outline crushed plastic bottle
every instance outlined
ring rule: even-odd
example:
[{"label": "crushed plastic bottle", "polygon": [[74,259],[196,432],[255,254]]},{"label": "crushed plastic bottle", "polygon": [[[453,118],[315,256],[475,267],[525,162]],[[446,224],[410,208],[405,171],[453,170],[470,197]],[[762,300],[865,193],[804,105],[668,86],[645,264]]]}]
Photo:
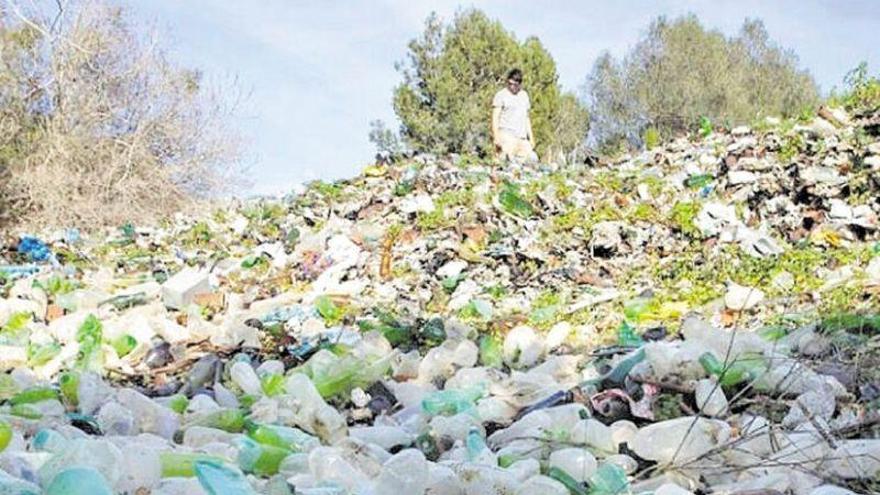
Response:
[{"label": "crushed plastic bottle", "polygon": [[606,462],[600,466],[587,480],[590,495],[617,495],[629,493],[629,483],[626,472],[620,466]]},{"label": "crushed plastic bottle", "polygon": [[201,486],[210,495],[256,495],[257,493],[250,485],[244,476],[239,472],[217,461],[203,460],[199,460],[194,463],[194,470]]},{"label": "crushed plastic bottle", "polygon": [[113,492],[108,484],[107,480],[95,469],[90,467],[71,467],[60,472],[55,476],[46,488],[46,495],[113,495]]},{"label": "crushed plastic bottle", "polygon": [[485,392],[482,387],[474,387],[474,388],[459,390],[444,390],[433,393],[423,399],[421,403],[422,409],[427,413],[434,415],[443,415],[450,416],[459,414],[465,412],[471,412],[475,411],[475,404],[477,400],[484,396]]}]

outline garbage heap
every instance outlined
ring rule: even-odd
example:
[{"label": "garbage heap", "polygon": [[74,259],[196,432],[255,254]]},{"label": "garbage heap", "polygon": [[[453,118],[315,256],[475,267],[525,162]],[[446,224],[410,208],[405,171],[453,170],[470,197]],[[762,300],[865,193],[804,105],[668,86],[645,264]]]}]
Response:
[{"label": "garbage heap", "polygon": [[419,156],[368,166],[358,178],[312,185],[282,200],[257,200],[222,206],[210,214],[177,217],[157,226],[131,226],[86,236],[75,229],[7,237],[0,265],[0,486],[2,494],[498,494],[753,493],[840,494],[877,491],[880,481],[880,349],[878,213],[880,209],[880,117],[825,110],[811,123],[768,120],[756,128],[739,127],[670,142],[636,155],[572,166],[503,166],[470,158]]}]

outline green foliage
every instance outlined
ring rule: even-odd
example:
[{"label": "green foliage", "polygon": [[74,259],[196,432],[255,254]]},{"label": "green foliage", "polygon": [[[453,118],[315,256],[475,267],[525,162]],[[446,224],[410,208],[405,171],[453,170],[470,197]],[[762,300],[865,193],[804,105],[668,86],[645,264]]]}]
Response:
[{"label": "green foliage", "polygon": [[188,245],[203,246],[209,243],[213,237],[213,235],[207,222],[203,221],[200,221],[191,228],[184,237],[184,243]]},{"label": "green foliage", "polygon": [[517,185],[511,182],[505,182],[498,196],[498,200],[504,211],[512,215],[522,218],[528,218],[535,214],[534,208],[530,203],[523,198]]},{"label": "green foliage", "polygon": [[331,202],[341,200],[343,193],[343,189],[341,184],[337,183],[330,183],[319,180],[310,184],[309,187],[317,192],[322,198],[325,201]]},{"label": "green foliage", "polygon": [[315,306],[318,312],[323,319],[328,327],[332,327],[341,324],[348,312],[348,308],[346,306],[336,304],[330,297],[321,295],[315,301]]},{"label": "green foliage", "polygon": [[370,122],[370,131],[368,137],[370,141],[375,145],[378,153],[385,154],[392,156],[400,154],[404,151],[404,147],[398,135],[393,131],[387,128],[386,124],[381,120],[374,120]]},{"label": "green foliage", "polygon": [[805,145],[803,137],[800,133],[791,131],[784,136],[782,145],[778,153],[779,160],[783,163],[788,163],[804,149]]},{"label": "green foliage", "polygon": [[27,325],[31,322],[32,316],[30,312],[17,312],[10,315],[7,321],[0,329],[0,338],[6,339],[8,338],[15,339],[21,335],[21,333],[27,329]]},{"label": "green foliage", "polygon": [[704,116],[700,118],[699,127],[700,135],[705,138],[712,134],[713,128],[712,124],[710,119]]},{"label": "green foliage", "polygon": [[540,329],[546,329],[556,322],[558,317],[561,312],[564,299],[560,293],[550,290],[546,290],[538,295],[532,302],[529,317],[529,323]]},{"label": "green foliage", "polygon": [[643,140],[645,149],[650,150],[654,148],[659,144],[661,140],[659,131],[655,126],[650,126],[645,129]]},{"label": "green foliage", "polygon": [[798,68],[797,56],[771,42],[762,21],[746,19],[737,37],[726,37],[720,32],[706,29],[693,14],[670,21],[663,16],[654,20],[645,35],[622,60],[616,60],[607,52],[598,59],[588,77],[587,86],[591,115],[591,129],[600,147],[606,150],[619,149],[623,142],[635,146],[644,141],[646,128],[655,127],[664,137],[698,129],[701,116],[717,124],[728,126],[749,123],[764,116],[794,117],[817,102],[817,88],[809,72]]},{"label": "green foliage", "polygon": [[867,62],[862,62],[855,68],[848,72],[844,79],[844,89],[839,95],[835,89],[829,98],[828,104],[834,106],[841,106],[850,111],[874,111],[880,109],[880,79],[876,76],[869,76]]},{"label": "green foliage", "polygon": [[497,21],[492,20],[478,10],[466,10],[458,13],[447,27],[435,15],[428,16],[423,34],[409,43],[408,61],[397,65],[404,81],[394,89],[394,109],[401,122],[401,135],[413,150],[441,153],[477,153],[486,157],[494,152],[490,137],[491,102],[495,93],[502,88],[510,68],[519,67],[524,73],[523,87],[528,93],[532,102],[531,119],[539,154],[569,152],[584,139],[587,129],[586,111],[574,95],[561,93],[554,60],[537,38],[532,37],[520,42]]},{"label": "green foliage", "polygon": [[418,212],[416,219],[416,224],[419,229],[423,231],[432,231],[447,228],[453,225],[454,221],[446,215],[446,208],[436,204],[433,210],[426,212]]},{"label": "green foliage", "polygon": [[66,278],[55,275],[53,275],[44,282],[34,281],[32,286],[41,288],[48,294],[53,296],[70,293],[77,288],[77,283]]},{"label": "green foliage", "polygon": [[90,314],[78,329],[76,335],[76,340],[79,344],[79,348],[75,364],[75,368],[81,370],[100,371],[103,366],[103,358],[101,346],[103,337],[103,327],[100,321],[94,315]]},{"label": "green foliage", "polygon": [[669,220],[672,226],[682,233],[691,236],[698,236],[699,232],[694,223],[694,219],[700,210],[700,204],[696,202],[680,201],[675,203],[669,214]]}]

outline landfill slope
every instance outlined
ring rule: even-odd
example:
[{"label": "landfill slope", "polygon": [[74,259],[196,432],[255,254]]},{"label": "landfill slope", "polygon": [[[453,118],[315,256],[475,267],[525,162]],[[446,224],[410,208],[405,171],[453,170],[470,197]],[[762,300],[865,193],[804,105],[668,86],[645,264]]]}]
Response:
[{"label": "landfill slope", "polygon": [[72,229],[9,238],[0,260],[0,493],[304,494],[763,493],[838,494],[878,490],[880,412],[880,232],[880,117],[825,109],[811,122],[768,120],[753,128],[741,127],[678,139],[637,154],[566,166],[501,164],[467,157],[411,156],[371,165],[351,180],[314,183],[282,200],[256,200],[224,205],[208,216],[181,215],[156,226],[126,226],[88,235]]}]

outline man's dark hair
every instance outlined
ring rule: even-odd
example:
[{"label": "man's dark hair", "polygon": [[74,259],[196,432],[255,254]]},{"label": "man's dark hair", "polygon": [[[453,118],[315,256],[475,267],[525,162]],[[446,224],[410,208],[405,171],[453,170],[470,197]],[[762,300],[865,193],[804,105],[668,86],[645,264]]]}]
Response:
[{"label": "man's dark hair", "polygon": [[517,82],[522,83],[523,77],[522,71],[518,68],[513,68],[515,69],[510,70],[507,76],[507,80],[512,80]]}]

